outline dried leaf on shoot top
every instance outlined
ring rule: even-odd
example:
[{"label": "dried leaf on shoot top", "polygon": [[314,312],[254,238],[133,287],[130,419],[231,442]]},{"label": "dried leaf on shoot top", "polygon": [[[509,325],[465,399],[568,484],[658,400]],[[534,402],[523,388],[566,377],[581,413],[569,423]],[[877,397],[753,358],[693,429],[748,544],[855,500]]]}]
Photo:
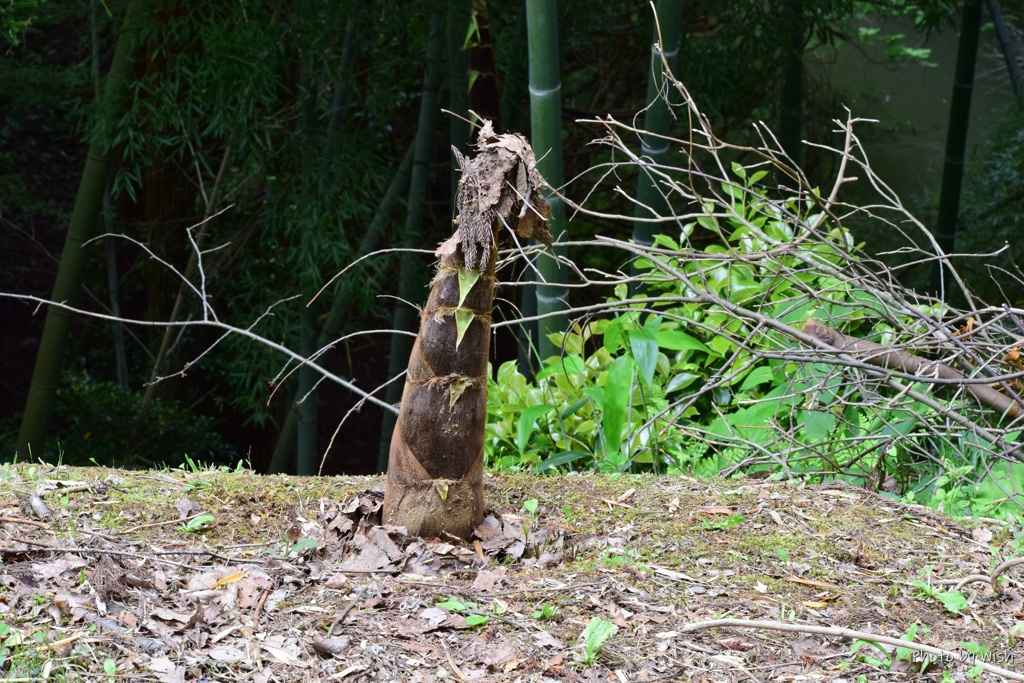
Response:
[{"label": "dried leaf on shoot top", "polygon": [[459,226],[453,236],[438,249],[438,255],[453,253],[456,245],[462,245],[466,268],[483,270],[488,264],[495,231],[501,223],[513,226],[521,237],[535,239],[550,247],[552,242],[547,223],[550,207],[540,191],[545,182],[536,170],[536,160],[529,144],[523,136],[516,134],[495,135],[491,123],[485,121],[478,136],[476,157],[468,158],[452,148],[461,170],[457,200]]}]

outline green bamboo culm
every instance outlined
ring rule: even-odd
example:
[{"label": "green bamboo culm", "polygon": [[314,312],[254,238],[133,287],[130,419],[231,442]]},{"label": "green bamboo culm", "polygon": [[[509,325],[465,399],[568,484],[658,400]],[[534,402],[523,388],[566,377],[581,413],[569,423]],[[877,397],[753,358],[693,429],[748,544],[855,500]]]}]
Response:
[{"label": "green bamboo culm", "polygon": [[[300,366],[297,375],[298,426],[296,444],[295,473],[302,476],[313,476],[317,470],[317,388],[318,373],[306,364]],[[317,181],[312,177],[316,172],[322,179],[324,174],[316,143],[317,136],[316,95],[317,90],[314,61],[307,55],[303,63],[299,90],[300,126],[300,149],[299,168],[305,182],[315,186]],[[315,352],[318,301],[304,308],[301,313],[299,346],[301,355],[308,358]],[[304,232],[302,238],[304,243],[311,239],[310,232]],[[307,243],[299,247],[307,252],[312,251]]]},{"label": "green bamboo culm", "polygon": [[[662,56],[671,70],[675,70],[680,46],[683,0],[658,0],[655,9],[657,19],[653,27],[651,67],[648,73],[647,108],[644,114],[641,156],[655,167],[664,165],[671,149],[667,137],[671,132],[672,116],[666,97],[666,78]],[[658,184],[657,176],[640,167],[638,176],[636,192],[637,206],[633,215],[637,218],[652,218],[669,215],[670,209]],[[664,229],[658,224],[638,221],[633,224],[633,238],[639,244],[652,245],[656,234]]]},{"label": "green bamboo culm", "polygon": [[[408,249],[421,249],[424,245],[423,227],[427,190],[430,179],[430,163],[434,131],[437,126],[439,106],[440,62],[442,34],[442,16],[439,9],[431,15],[426,62],[409,192],[408,206],[402,246]],[[417,311],[405,302],[418,300],[428,278],[423,276],[429,272],[422,257],[414,254],[404,254],[401,261],[397,295],[403,300],[396,304],[392,321],[392,330],[415,332]],[[405,369],[412,346],[411,338],[402,334],[393,334],[391,342],[387,377],[393,378]],[[386,471],[396,416],[389,412],[384,414],[378,458],[378,472]],[[391,404],[399,403],[404,385],[399,381],[389,385],[385,400]]]},{"label": "green bamboo culm", "polygon": [[[557,3],[550,0],[526,0],[526,11],[529,63],[529,82],[531,121],[531,143],[537,159],[537,169],[552,187],[559,188],[563,183],[562,126],[560,70],[560,55],[558,46]],[[565,309],[568,290],[566,286],[566,272],[553,258],[543,257],[538,260],[538,269],[545,283],[533,288],[538,316],[547,316]],[[564,332],[567,326],[565,316],[556,316],[539,319],[537,347],[542,361],[561,352],[560,347],[548,337],[553,334]],[[551,231],[555,241],[554,255],[564,257],[564,248],[557,244],[564,236],[566,225],[564,203],[554,193],[546,192],[545,196],[551,207]]]},{"label": "green bamboo culm", "polygon": [[1018,108],[1024,109],[1024,76],[1020,73],[1019,60],[1015,43],[1011,36],[1001,8],[999,0],[988,0],[987,4],[994,28],[1014,91],[1017,102]]},{"label": "green bamboo culm", "polygon": [[[953,89],[951,101],[945,153],[935,234],[939,246],[944,254],[949,254],[954,250],[955,244],[971,102],[982,14],[981,0],[964,0],[962,11]],[[941,296],[944,292],[942,265],[937,259],[933,263],[928,290]]]},{"label": "green bamboo culm", "polygon": [[[357,6],[348,17],[327,130],[327,150],[321,161],[324,170],[320,175],[321,189],[335,179],[331,164],[342,141],[352,79],[360,34],[357,30]],[[316,466],[315,459],[309,457],[310,435],[298,436],[300,421],[300,407],[291,401],[280,431],[268,469],[268,473],[297,472]],[[411,146],[403,158],[395,175],[381,200],[370,224],[363,235],[356,257],[361,257],[377,249],[382,241],[386,226],[400,195],[407,189],[412,156]],[[355,294],[354,279],[363,276],[352,275],[337,284],[328,312],[315,340],[314,353],[324,348],[338,336],[352,312],[352,298]],[[315,413],[306,415],[301,421],[315,434]],[[296,466],[292,466],[297,443],[303,460],[314,465],[299,465],[299,458],[294,458]],[[313,395],[300,388],[297,399],[309,394],[308,402],[315,403]],[[339,231],[344,229],[339,220]],[[302,329],[308,329],[308,320]],[[315,377],[312,386],[315,392]]]},{"label": "green bamboo culm", "polygon": [[[382,242],[392,214],[400,199],[408,187],[414,147],[410,146],[403,157],[396,172],[382,198],[372,220],[361,241],[357,256],[362,257],[376,250]],[[338,284],[317,341],[317,349],[323,349],[336,338],[349,319],[352,312],[352,299],[357,288],[355,280],[359,275],[350,275]],[[291,472],[290,464],[296,438],[299,420],[298,406],[292,401],[282,426],[267,473]]]},{"label": "green bamboo culm", "polygon": [[[104,85],[100,110],[104,134],[98,135],[90,144],[59,264],[51,301],[74,305],[82,285],[86,259],[83,244],[94,236],[102,207],[104,193],[117,153],[106,132],[121,116],[130,101],[129,80],[131,76],[133,41],[128,28],[139,14],[139,2],[130,2],[127,8],[125,20],[115,48],[112,64]],[[16,455],[21,458],[40,457],[58,387],[73,314],[61,308],[52,307],[48,309],[17,442]]]},{"label": "green bamboo culm", "polygon": [[803,88],[805,28],[803,0],[782,0],[781,12],[782,24],[781,32],[783,40],[782,48],[784,53],[780,99],[780,113],[778,138],[783,150],[797,168],[801,165],[802,149]]},{"label": "green bamboo culm", "polygon": [[[470,125],[467,119],[469,106],[469,52],[464,49],[467,31],[472,19],[472,0],[449,0],[447,22],[448,60],[449,74],[448,94],[449,98],[449,119],[451,146],[466,156],[469,152]],[[454,208],[459,177],[457,159],[452,155],[450,160],[451,176],[450,182],[452,202]]]}]

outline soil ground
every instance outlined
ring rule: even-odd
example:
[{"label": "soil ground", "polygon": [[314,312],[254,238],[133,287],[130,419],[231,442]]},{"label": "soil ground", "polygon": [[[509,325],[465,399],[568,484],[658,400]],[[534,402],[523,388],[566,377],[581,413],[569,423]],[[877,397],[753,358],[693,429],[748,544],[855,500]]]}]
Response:
[{"label": "soil ground", "polygon": [[[954,592],[953,581],[990,571],[1014,555],[1011,532],[992,523],[966,528],[933,511],[901,504],[857,488],[746,480],[697,480],[681,477],[578,475],[555,477],[495,474],[485,478],[489,515],[472,541],[409,538],[401,529],[379,527],[380,479],[268,477],[224,470],[143,472],[21,464],[0,466],[0,672],[4,680],[303,681],[769,681],[1024,680],[1024,587],[1019,566],[1003,573],[998,594],[989,582],[975,581]],[[859,646],[844,628],[940,648],[947,654],[897,650],[889,644]],[[713,619],[750,620],[717,627],[701,626]]]}]

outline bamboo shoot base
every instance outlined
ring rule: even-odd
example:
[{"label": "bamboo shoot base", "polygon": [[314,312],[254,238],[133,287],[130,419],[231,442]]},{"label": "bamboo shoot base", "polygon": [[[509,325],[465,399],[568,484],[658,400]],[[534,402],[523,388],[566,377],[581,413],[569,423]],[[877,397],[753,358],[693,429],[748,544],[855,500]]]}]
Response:
[{"label": "bamboo shoot base", "polygon": [[463,480],[429,479],[398,485],[390,482],[385,493],[383,522],[387,525],[401,524],[406,527],[408,533],[415,536],[445,538],[453,536],[465,540],[469,539],[474,529],[483,521],[483,508],[482,472],[478,472],[476,477]]}]

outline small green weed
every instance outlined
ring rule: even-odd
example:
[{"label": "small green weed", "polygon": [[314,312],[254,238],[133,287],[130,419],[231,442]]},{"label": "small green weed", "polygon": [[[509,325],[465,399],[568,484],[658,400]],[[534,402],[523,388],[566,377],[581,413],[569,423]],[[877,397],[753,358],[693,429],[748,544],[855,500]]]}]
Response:
[{"label": "small green weed", "polygon": [[581,637],[584,641],[586,650],[583,662],[585,664],[592,664],[604,646],[609,637],[615,632],[615,626],[610,622],[597,617],[593,617],[581,635]]},{"label": "small green weed", "polygon": [[702,530],[722,530],[730,528],[739,524],[745,521],[745,516],[741,514],[735,514],[724,517],[715,519],[707,520],[695,527]]},{"label": "small green weed", "polygon": [[208,514],[200,514],[190,519],[186,522],[178,526],[178,530],[187,533],[196,533],[202,530],[208,524],[215,521],[215,516]]},{"label": "small green weed", "polygon": [[925,580],[916,579],[909,582],[913,587],[918,588],[918,596],[938,602],[949,612],[955,615],[959,615],[970,606],[964,594],[959,591],[942,591],[932,585],[928,579],[933,569],[929,566],[923,568],[921,573]]},{"label": "small green weed", "polygon": [[549,603],[545,603],[538,609],[531,612],[531,617],[539,621],[544,621],[549,620],[554,617],[557,612],[557,608],[553,605]]},{"label": "small green weed", "polygon": [[[896,661],[910,660],[914,651],[908,648],[896,647],[894,655],[879,642],[858,639],[851,646],[850,655],[855,655],[858,660],[888,671]],[[915,623],[911,625],[906,634],[902,635],[901,639],[912,643],[916,638],[919,625]],[[864,646],[877,652],[879,656],[873,656],[866,654],[857,654]],[[925,627],[921,627],[922,633],[928,632]],[[921,666],[927,666],[926,662]]]},{"label": "small green weed", "polygon": [[293,552],[300,553],[308,549],[314,549],[318,547],[318,542],[313,539],[307,538],[299,538],[296,542],[289,547],[287,552],[289,553]]},{"label": "small green weed", "polygon": [[470,601],[464,601],[453,598],[437,603],[437,606],[452,612],[465,614],[465,618],[467,626],[474,627],[481,627],[487,624],[489,620],[488,616],[477,611],[478,606],[477,603]]}]

